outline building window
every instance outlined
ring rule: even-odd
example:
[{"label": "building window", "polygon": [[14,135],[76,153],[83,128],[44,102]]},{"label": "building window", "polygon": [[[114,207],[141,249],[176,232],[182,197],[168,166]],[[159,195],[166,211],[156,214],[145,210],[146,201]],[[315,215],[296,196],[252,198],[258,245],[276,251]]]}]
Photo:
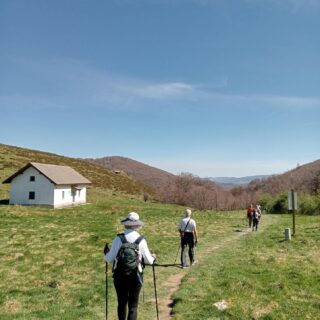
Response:
[{"label": "building window", "polygon": [[30,191],[29,194],[29,200],[34,200],[35,198],[35,192],[34,191]]},{"label": "building window", "polygon": [[62,191],[62,199],[65,199],[65,191]]},{"label": "building window", "polygon": [[35,180],[35,176],[30,176],[30,182],[34,182]]}]

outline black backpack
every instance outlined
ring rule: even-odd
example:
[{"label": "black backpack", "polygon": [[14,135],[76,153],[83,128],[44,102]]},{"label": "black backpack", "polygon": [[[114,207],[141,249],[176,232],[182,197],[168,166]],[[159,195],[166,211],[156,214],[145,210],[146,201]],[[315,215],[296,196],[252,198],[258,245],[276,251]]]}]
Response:
[{"label": "black backpack", "polygon": [[114,275],[129,276],[137,275],[143,271],[138,269],[140,264],[142,269],[142,260],[140,262],[139,251],[139,244],[144,237],[140,236],[135,242],[131,243],[128,242],[123,233],[118,235],[121,240],[122,244],[117,254],[113,268]]}]

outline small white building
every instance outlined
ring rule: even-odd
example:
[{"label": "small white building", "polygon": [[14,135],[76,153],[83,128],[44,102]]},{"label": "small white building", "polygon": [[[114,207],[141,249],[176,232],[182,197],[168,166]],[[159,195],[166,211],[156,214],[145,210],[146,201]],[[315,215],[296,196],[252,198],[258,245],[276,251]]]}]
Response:
[{"label": "small white building", "polygon": [[86,203],[86,188],[91,182],[76,171],[70,167],[57,165],[36,163],[30,162],[4,181],[2,183],[11,183],[9,204],[30,205],[39,205],[57,208]]}]

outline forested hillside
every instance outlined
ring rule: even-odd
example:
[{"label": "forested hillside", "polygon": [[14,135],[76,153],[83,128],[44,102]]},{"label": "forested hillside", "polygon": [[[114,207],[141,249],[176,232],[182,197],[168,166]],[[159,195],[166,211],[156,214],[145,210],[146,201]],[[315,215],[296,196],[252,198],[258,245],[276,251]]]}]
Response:
[{"label": "forested hillside", "polygon": [[263,194],[268,194],[272,196],[275,196],[282,192],[287,191],[293,189],[300,192],[311,194],[315,194],[319,193],[320,189],[320,160],[318,160],[304,165],[298,166],[294,169],[284,173],[280,175],[276,175],[264,180],[255,180],[250,183],[247,187],[237,187],[232,189],[231,191],[233,195],[238,196],[242,194],[251,194],[255,198],[256,198]]},{"label": "forested hillside", "polygon": [[298,167],[283,174],[272,176],[268,178],[264,176],[251,182],[245,186],[239,186],[229,189],[224,188],[219,185],[210,179],[204,179],[196,176],[190,173],[182,173],[177,176],[134,160],[122,157],[105,157],[98,159],[88,159],[86,160],[114,170],[120,170],[125,172],[138,180],[155,189],[158,199],[164,202],[173,203],[194,207],[201,209],[230,210],[235,209],[244,209],[251,203],[255,203],[260,202],[263,196],[267,196],[275,198],[282,193],[292,189],[307,194],[317,194],[320,189],[320,160],[304,165]]},{"label": "forested hillside", "polygon": [[246,187],[237,187],[232,189],[231,192],[238,202],[244,204],[250,199],[253,202],[259,201],[272,212],[287,212],[287,193],[290,189],[299,193],[299,212],[307,214],[320,214],[320,160],[318,160],[304,165],[298,166],[294,169],[284,173],[284,174],[273,176],[265,180],[257,180],[253,181]]},{"label": "forested hillside", "polygon": [[111,157],[105,157],[97,159],[85,159],[85,160],[113,170],[118,170],[123,171],[137,180],[147,185],[155,190],[159,200],[168,203],[174,203],[194,207],[200,209],[225,209],[236,208],[236,203],[233,195],[228,192],[209,179],[203,179],[189,173],[183,173],[178,175],[174,175],[165,171],[145,164],[128,158],[113,156]]}]

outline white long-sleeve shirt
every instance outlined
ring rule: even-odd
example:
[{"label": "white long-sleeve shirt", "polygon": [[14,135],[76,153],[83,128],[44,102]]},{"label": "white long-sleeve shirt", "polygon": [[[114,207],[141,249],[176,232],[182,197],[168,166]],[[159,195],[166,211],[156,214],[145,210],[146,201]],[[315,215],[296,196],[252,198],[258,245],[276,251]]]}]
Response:
[{"label": "white long-sleeve shirt", "polygon": [[[139,252],[140,260],[143,256],[144,262],[144,263],[152,265],[154,263],[155,259],[151,254],[148,247],[147,243],[145,239],[142,239],[140,243],[139,244]],[[122,244],[122,242],[119,236],[116,236],[113,241],[112,244],[110,251],[106,254],[105,259],[107,263],[112,263],[115,259]],[[136,241],[140,236],[140,235],[137,231],[130,229],[125,229],[124,233],[126,238],[129,243],[132,243]]]}]

